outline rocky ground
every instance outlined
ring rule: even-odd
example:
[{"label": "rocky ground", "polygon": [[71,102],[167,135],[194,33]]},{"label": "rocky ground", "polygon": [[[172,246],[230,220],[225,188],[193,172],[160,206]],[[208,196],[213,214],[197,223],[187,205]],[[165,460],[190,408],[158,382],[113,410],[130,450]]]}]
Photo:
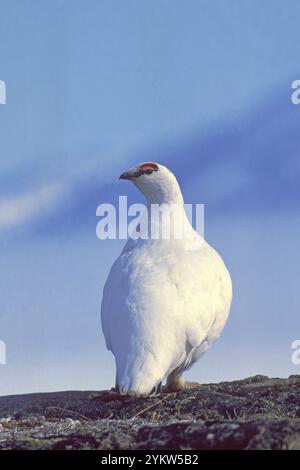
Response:
[{"label": "rocky ground", "polygon": [[0,449],[201,449],[300,449],[300,376],[292,376],[288,379],[269,378],[264,376],[256,376],[244,380],[203,385],[197,390],[173,393],[163,393],[155,397],[143,399],[139,398],[118,396],[111,400],[111,396],[104,391],[101,399],[91,400],[89,397],[92,392],[73,391],[0,397]]}]

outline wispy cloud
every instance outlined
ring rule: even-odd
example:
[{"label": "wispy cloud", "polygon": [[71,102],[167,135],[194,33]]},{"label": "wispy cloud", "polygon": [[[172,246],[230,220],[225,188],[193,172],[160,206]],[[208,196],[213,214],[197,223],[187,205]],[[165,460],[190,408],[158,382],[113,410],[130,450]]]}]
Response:
[{"label": "wispy cloud", "polygon": [[53,208],[63,193],[63,187],[58,184],[54,183],[45,185],[30,191],[29,190],[15,197],[0,197],[0,231],[4,231],[18,227],[30,222],[46,213],[49,209]]},{"label": "wispy cloud", "polygon": [[[47,181],[46,174],[42,175],[35,170],[21,178],[17,174],[6,181],[5,191],[8,185],[14,190],[23,184],[23,193],[16,196],[11,192],[0,198],[0,230],[14,231],[20,227],[40,235],[51,235],[55,233],[78,233],[82,229],[86,229],[93,233],[97,221],[95,215],[96,207],[103,202],[117,203],[118,195],[126,193],[129,197],[129,201],[135,201],[140,197],[136,189],[130,185],[118,184],[118,174],[141,160],[154,160],[166,165],[176,174],[182,187],[187,202],[203,202],[213,209],[213,214],[242,211],[256,213],[297,209],[299,193],[299,166],[298,159],[299,149],[297,123],[294,107],[277,96],[276,103],[267,102],[242,121],[228,120],[220,123],[202,134],[177,141],[173,139],[155,147],[149,145],[149,156],[145,150],[142,157],[133,155],[117,165],[107,165],[105,174],[96,167],[83,174],[62,174],[60,179]],[[40,180],[42,176],[44,182],[36,189],[29,189]]]}]

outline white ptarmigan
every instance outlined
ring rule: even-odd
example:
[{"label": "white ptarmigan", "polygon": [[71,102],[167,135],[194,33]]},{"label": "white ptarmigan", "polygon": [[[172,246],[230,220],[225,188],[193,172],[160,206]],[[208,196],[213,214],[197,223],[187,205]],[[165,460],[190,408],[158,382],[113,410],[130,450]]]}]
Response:
[{"label": "white ptarmigan", "polygon": [[220,335],[227,319],[231,305],[232,291],[231,279],[227,269],[219,254],[192,228],[185,214],[183,198],[179,185],[174,175],[163,165],[151,162],[141,164],[123,173],[119,178],[131,180],[146,197],[148,205],[165,205],[178,207],[187,228],[183,237],[174,236],[174,219],[178,221],[180,217],[176,216],[170,224],[170,236],[167,240],[162,234],[163,227],[159,227],[159,235],[153,239],[129,238],[121,254],[113,264],[104,288],[101,310],[102,327],[107,347],[114,355],[116,363],[116,389],[119,393],[140,396],[146,396],[158,391],[165,380],[168,389],[177,390],[196,386],[183,380],[182,373],[203,355]]}]

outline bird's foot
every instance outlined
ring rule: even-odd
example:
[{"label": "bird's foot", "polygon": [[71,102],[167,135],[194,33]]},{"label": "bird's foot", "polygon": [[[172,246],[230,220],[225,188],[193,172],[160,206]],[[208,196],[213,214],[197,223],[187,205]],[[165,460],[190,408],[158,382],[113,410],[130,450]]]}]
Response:
[{"label": "bird's foot", "polygon": [[190,382],[182,379],[180,380],[174,381],[168,384],[164,387],[164,391],[167,393],[172,393],[182,391],[192,390],[196,390],[201,388],[201,384],[200,384],[196,382]]},{"label": "bird's foot", "polygon": [[192,382],[186,381],[184,385],[184,390],[196,390],[201,388],[201,384],[197,382]]},{"label": "bird's foot", "polygon": [[110,389],[112,390],[106,390],[98,392],[93,393],[89,395],[89,399],[92,400],[100,400],[104,402],[107,402],[121,400],[124,398],[124,395],[119,394],[119,392],[114,388]]}]

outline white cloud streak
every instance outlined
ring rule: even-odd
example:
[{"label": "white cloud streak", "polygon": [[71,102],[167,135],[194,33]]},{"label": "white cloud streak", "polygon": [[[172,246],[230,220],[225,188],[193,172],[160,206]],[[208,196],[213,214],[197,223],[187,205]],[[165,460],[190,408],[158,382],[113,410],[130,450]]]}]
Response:
[{"label": "white cloud streak", "polygon": [[31,221],[53,207],[60,197],[63,190],[62,186],[57,184],[47,184],[35,190],[29,191],[21,195],[9,198],[0,198],[0,231],[3,231],[16,228]]}]

